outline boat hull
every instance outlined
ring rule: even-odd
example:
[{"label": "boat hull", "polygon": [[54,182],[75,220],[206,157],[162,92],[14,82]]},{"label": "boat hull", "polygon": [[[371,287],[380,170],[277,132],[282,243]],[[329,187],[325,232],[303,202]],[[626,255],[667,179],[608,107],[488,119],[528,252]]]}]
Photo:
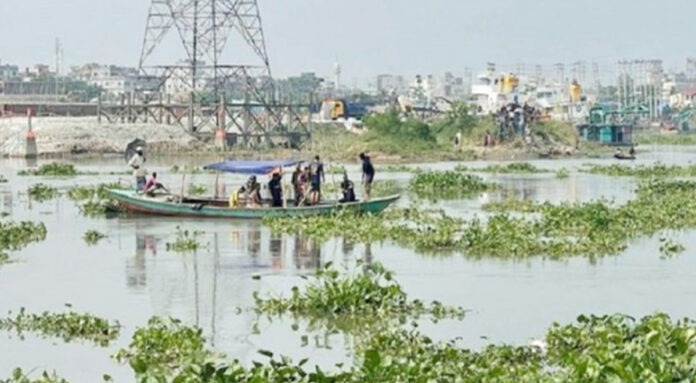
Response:
[{"label": "boat hull", "polygon": [[122,209],[135,213],[142,214],[175,217],[208,218],[239,219],[261,219],[269,217],[302,217],[322,215],[328,215],[343,210],[351,210],[364,213],[380,213],[393,203],[399,199],[400,195],[378,198],[365,202],[339,203],[326,203],[314,206],[278,208],[265,207],[255,208],[234,208],[187,202],[180,203],[142,196],[132,191],[118,190],[111,189],[109,193],[119,204]]}]

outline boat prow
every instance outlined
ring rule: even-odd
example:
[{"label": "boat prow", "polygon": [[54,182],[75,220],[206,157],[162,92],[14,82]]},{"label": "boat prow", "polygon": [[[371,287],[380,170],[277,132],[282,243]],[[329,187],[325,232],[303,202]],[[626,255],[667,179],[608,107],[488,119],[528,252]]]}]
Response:
[{"label": "boat prow", "polygon": [[122,209],[135,213],[164,216],[237,219],[261,219],[269,217],[301,217],[323,215],[329,215],[342,210],[350,210],[363,213],[379,214],[400,198],[399,194],[362,201],[343,203],[336,201],[329,201],[310,206],[290,206],[282,208],[275,208],[266,206],[258,207],[229,207],[227,199],[201,198],[191,198],[168,195],[161,195],[149,196],[137,193],[131,190],[108,189],[110,196],[118,202]]}]

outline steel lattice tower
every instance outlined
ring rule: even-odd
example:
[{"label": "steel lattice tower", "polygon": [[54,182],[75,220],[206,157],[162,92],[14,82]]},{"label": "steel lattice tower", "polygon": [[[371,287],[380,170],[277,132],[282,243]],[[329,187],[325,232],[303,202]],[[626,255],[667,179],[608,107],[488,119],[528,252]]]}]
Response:
[{"label": "steel lattice tower", "polygon": [[[140,74],[152,81],[144,81],[148,94],[170,92],[165,88],[167,81],[175,79],[180,93],[189,93],[192,106],[204,101],[195,99],[197,94],[207,92],[214,94],[214,101],[206,100],[210,104],[222,104],[223,109],[227,107],[221,93],[233,90],[244,93],[244,99],[255,106],[272,104],[273,97],[273,84],[262,24],[257,0],[151,0],[139,63]],[[238,33],[248,47],[234,47],[236,53],[238,49],[251,49],[254,62],[243,64],[223,63],[223,53],[233,33]],[[178,37],[179,49],[183,49],[184,60],[174,65],[155,63],[154,57],[167,37],[174,34]],[[271,108],[267,108],[268,118],[263,119],[265,126],[247,127],[237,126],[244,133],[260,128],[265,132],[273,124],[279,124],[279,119],[274,117]],[[189,125],[194,132],[201,121],[193,122],[195,117],[191,111],[189,117]],[[250,116],[244,124],[255,123],[259,125],[259,120]]]}]

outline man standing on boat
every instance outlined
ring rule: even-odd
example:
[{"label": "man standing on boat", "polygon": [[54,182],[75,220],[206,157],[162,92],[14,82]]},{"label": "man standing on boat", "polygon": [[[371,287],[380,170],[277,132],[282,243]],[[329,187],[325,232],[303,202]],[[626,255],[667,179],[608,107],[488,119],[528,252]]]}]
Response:
[{"label": "man standing on boat", "polygon": [[375,171],[374,167],[371,162],[370,157],[364,153],[360,153],[359,157],[362,162],[362,180],[364,191],[364,200],[369,202],[372,183],[374,179]]},{"label": "man standing on boat", "polygon": [[321,198],[321,183],[325,181],[324,168],[319,156],[315,156],[315,159],[312,163],[310,167],[311,173],[310,177],[311,197],[311,201],[313,205],[317,204]]},{"label": "man standing on boat", "polygon": [[143,165],[144,165],[145,159],[143,153],[143,148],[139,146],[136,149],[135,153],[131,159],[129,160],[128,164],[133,170],[133,175],[135,179],[136,183],[136,191],[140,192],[144,190],[146,183],[146,172]]},{"label": "man standing on boat", "polygon": [[283,197],[282,186],[281,182],[282,178],[279,172],[276,171],[272,173],[272,177],[268,185],[269,192],[271,196],[272,200],[272,207],[283,207]]},{"label": "man standing on boat", "polygon": [[291,182],[293,186],[295,203],[298,207],[299,206],[303,196],[302,189],[303,186],[302,181],[302,175],[303,171],[302,170],[301,163],[298,163],[295,169],[292,174]]}]

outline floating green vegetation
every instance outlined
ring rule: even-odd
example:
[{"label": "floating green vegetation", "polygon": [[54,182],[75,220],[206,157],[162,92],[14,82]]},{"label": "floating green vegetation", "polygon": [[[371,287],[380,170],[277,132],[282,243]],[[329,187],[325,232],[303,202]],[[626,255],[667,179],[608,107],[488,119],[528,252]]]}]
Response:
[{"label": "floating green vegetation", "polygon": [[550,171],[538,168],[529,163],[523,162],[518,162],[516,163],[510,163],[505,165],[497,164],[492,164],[482,168],[473,168],[462,165],[457,165],[453,170],[457,172],[481,172],[499,174],[523,174],[546,173]]},{"label": "floating green vegetation", "polygon": [[108,189],[124,189],[123,185],[117,182],[114,183],[104,183],[96,185],[88,186],[76,186],[69,189],[67,195],[71,200],[78,201],[82,201],[92,199],[97,199],[104,200],[109,198]]},{"label": "floating green vegetation", "polygon": [[564,179],[569,177],[570,173],[568,169],[564,168],[562,168],[556,172],[556,178],[560,179]]},{"label": "floating green vegetation", "polygon": [[[49,373],[45,371],[41,374],[38,378],[34,379],[28,377],[21,368],[15,368],[12,373],[12,376],[9,378],[4,380],[0,379],[0,383],[69,383],[68,381],[60,377],[54,373]],[[105,378],[104,381],[108,381]]]},{"label": "floating green vegetation", "polygon": [[120,326],[117,322],[112,323],[107,320],[88,314],[79,314],[74,312],[60,313],[43,312],[39,315],[26,313],[25,309],[21,308],[18,314],[0,320],[0,329],[7,331],[15,331],[21,335],[26,332],[33,332],[47,336],[60,338],[66,342],[72,342],[78,340],[84,340],[92,342],[104,348],[119,336]]},{"label": "floating green vegetation", "polygon": [[693,380],[696,374],[696,330],[693,321],[686,319],[673,323],[667,314],[657,314],[643,318],[638,321],[625,315],[579,317],[576,325],[561,326],[556,324],[550,329],[546,337],[548,348],[548,362],[561,368],[568,381],[581,382],[676,382]]},{"label": "floating green vegetation", "polygon": [[427,171],[418,173],[410,180],[409,189],[419,197],[433,199],[455,199],[469,196],[489,190],[495,189],[498,185],[484,182],[480,177],[455,171]]},{"label": "floating green vegetation", "polygon": [[80,212],[86,217],[94,217],[92,218],[102,217],[107,214],[112,213],[118,213],[120,209],[117,203],[111,200],[89,200],[78,205]]},{"label": "floating green vegetation", "polygon": [[12,222],[6,222],[0,221],[0,264],[9,261],[8,251],[16,251],[21,249],[33,242],[44,241],[46,234],[46,229],[44,223],[35,223],[30,221]]},{"label": "floating green vegetation", "polygon": [[0,176],[0,183],[7,183],[8,181],[8,180],[5,176],[1,175]]},{"label": "floating green vegetation", "polygon": [[391,165],[380,166],[376,168],[377,172],[394,173],[418,173],[424,171],[420,168],[407,165],[399,164],[389,164]]},{"label": "floating green vegetation", "polygon": [[176,231],[177,229],[176,237],[175,241],[171,243],[167,242],[166,247],[167,251],[182,252],[194,252],[200,248],[201,244],[199,241],[199,237],[204,233],[200,231],[194,231],[184,230],[177,226]]},{"label": "floating green vegetation", "polygon": [[639,144],[652,145],[696,145],[696,134],[661,134],[640,134],[635,136],[635,142]]},{"label": "floating green vegetation", "polygon": [[115,200],[111,199],[108,190],[111,189],[122,189],[124,188],[119,182],[114,183],[106,183],[90,186],[76,186],[68,190],[67,196],[72,200],[78,202],[78,206],[82,214],[88,217],[99,217],[109,213],[115,213],[120,211],[118,204]]},{"label": "floating green vegetation", "polygon": [[33,199],[38,202],[43,202],[55,198],[59,195],[58,190],[54,187],[47,185],[43,183],[35,184],[28,188],[27,192],[29,196]]},{"label": "floating green vegetation", "polygon": [[679,254],[685,251],[685,247],[681,244],[677,243],[670,239],[662,237],[660,240],[660,249],[659,247],[660,252],[664,258],[669,258]]},{"label": "floating green vegetation", "polygon": [[532,201],[514,198],[509,198],[499,201],[489,202],[482,205],[482,210],[489,212],[501,213],[512,212],[527,213],[531,213],[538,212],[539,210],[538,204]]},{"label": "floating green vegetation", "polygon": [[505,165],[496,164],[490,165],[482,169],[482,171],[492,173],[519,174],[526,174],[541,173],[548,172],[548,170],[540,169],[529,163],[522,162],[520,163],[512,163]]},{"label": "floating green vegetation", "polygon": [[83,239],[89,246],[95,245],[101,240],[107,237],[106,235],[96,230],[89,230],[83,235]]},{"label": "floating green vegetation", "polygon": [[580,171],[592,174],[615,176],[626,176],[647,178],[656,177],[696,177],[696,165],[680,166],[673,165],[669,166],[661,163],[657,163],[652,165],[647,165],[625,166],[616,164],[608,165],[588,165]]},{"label": "floating green vegetation", "polygon": [[368,317],[373,321],[385,316],[396,316],[404,318],[417,318],[423,315],[430,315],[436,320],[448,317],[463,318],[465,311],[461,308],[447,307],[436,301],[427,305],[418,300],[409,300],[406,294],[393,277],[393,273],[387,270],[380,263],[366,264],[359,264],[357,271],[344,276],[329,263],[323,268],[318,269],[310,284],[302,290],[298,287],[293,287],[291,296],[287,298],[262,298],[255,292],[256,311],[261,314],[276,315],[288,314],[311,318],[346,315]]},{"label": "floating green vegetation", "polygon": [[199,167],[196,167],[188,165],[183,166],[173,165],[169,170],[171,174],[176,174],[180,173],[185,174],[200,174],[206,172],[205,170]]},{"label": "floating green vegetation", "polygon": [[[356,215],[346,212],[329,217],[277,218],[264,221],[273,231],[304,234],[311,238],[324,239],[332,237],[343,237],[354,242],[378,242],[387,240],[423,253],[444,253],[459,252],[471,257],[498,257],[502,258],[540,256],[555,258],[584,255],[593,258],[604,255],[616,254],[624,250],[630,241],[641,236],[650,236],[666,230],[675,230],[696,227],[696,181],[671,181],[658,179],[640,185],[636,192],[637,198],[621,206],[604,200],[581,203],[541,204],[527,201],[509,200],[484,205],[484,209],[497,213],[485,219],[475,218],[467,220],[448,217],[443,212],[421,211],[414,209],[391,209],[380,215]],[[512,217],[510,212],[537,213],[532,217],[523,216]]]},{"label": "floating green vegetation", "polygon": [[188,195],[195,196],[199,196],[204,194],[207,192],[207,188],[205,186],[201,185],[193,184],[189,184],[187,191]]},{"label": "floating green vegetation", "polygon": [[78,175],[78,171],[76,169],[72,164],[54,162],[47,164],[42,165],[37,169],[29,170],[25,170],[18,172],[18,175],[23,176],[74,176]]},{"label": "floating green vegetation", "polygon": [[266,350],[259,351],[267,360],[245,367],[238,361],[227,362],[206,348],[200,329],[183,326],[179,321],[152,319],[147,327],[136,331],[128,348],[117,352],[115,359],[129,363],[139,382],[154,381],[188,382],[193,381],[261,383],[314,382],[350,383],[367,382],[460,382],[464,383],[495,382],[553,383],[566,382],[594,383],[615,382],[687,382],[693,380],[696,368],[696,328],[693,322],[687,319],[673,323],[667,315],[659,313],[637,321],[627,316],[580,316],[575,324],[563,325],[555,324],[549,329],[541,346],[490,345],[478,351],[461,348],[456,340],[437,342],[414,330],[392,329],[370,334],[359,348],[353,366],[338,365],[329,372],[312,365],[306,358],[297,363]]},{"label": "floating green vegetation", "polygon": [[[120,363],[128,362],[140,382],[148,381],[147,377],[158,378],[176,376],[185,376],[195,373],[191,369],[195,366],[200,366],[206,364],[211,360],[213,353],[206,349],[205,342],[201,329],[182,325],[180,321],[173,319],[163,319],[154,317],[149,320],[147,327],[137,329],[128,348],[119,350],[113,357]],[[179,380],[184,382],[189,380]]]}]

